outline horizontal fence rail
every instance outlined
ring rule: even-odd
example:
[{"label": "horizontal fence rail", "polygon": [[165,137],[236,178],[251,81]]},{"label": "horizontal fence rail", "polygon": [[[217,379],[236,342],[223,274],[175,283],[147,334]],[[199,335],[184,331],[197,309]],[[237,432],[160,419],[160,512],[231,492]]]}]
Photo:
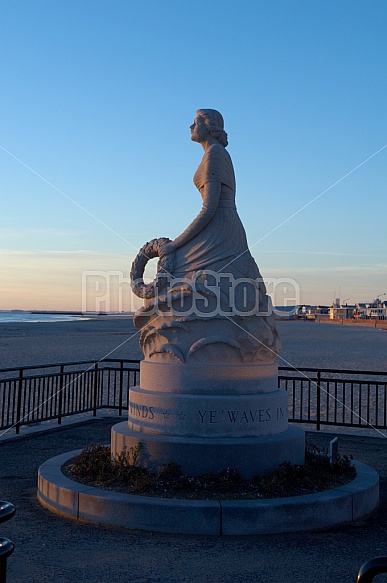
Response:
[{"label": "horizontal fence rail", "polygon": [[[0,429],[14,428],[18,434],[20,427],[55,419],[60,424],[63,418],[89,412],[96,416],[98,410],[105,409],[116,410],[120,416],[127,411],[129,400],[129,388],[139,384],[139,360],[106,359],[99,361],[85,361],[6,369],[0,370]],[[287,390],[289,396],[288,421],[315,426],[318,431],[324,426],[341,426],[346,427],[387,429],[387,372],[305,368],[279,367],[278,387]]]}]

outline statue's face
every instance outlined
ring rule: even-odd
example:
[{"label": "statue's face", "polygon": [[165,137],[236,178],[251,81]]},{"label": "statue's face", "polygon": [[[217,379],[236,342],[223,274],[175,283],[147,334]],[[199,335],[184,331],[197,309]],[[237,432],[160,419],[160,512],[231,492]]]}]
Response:
[{"label": "statue's face", "polygon": [[201,116],[197,116],[194,121],[192,125],[190,126],[191,134],[191,140],[194,141],[199,142],[199,143],[204,141],[208,135],[207,128],[205,122],[205,121]]}]

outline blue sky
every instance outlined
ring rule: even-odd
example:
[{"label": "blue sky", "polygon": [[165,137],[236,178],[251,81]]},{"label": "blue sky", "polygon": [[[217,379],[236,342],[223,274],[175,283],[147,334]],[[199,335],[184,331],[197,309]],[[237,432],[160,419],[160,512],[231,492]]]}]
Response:
[{"label": "blue sky", "polygon": [[202,155],[202,147],[190,141],[189,126],[198,108],[216,108],[223,114],[237,180],[237,204],[253,254],[265,279],[293,279],[300,288],[300,302],[329,304],[339,295],[350,302],[368,301],[387,290],[386,226],[387,140],[387,4],[383,1],[235,0],[150,0],[146,2],[107,0],[18,0],[0,5],[0,59],[2,90],[0,134],[0,309],[82,309],[82,281],[87,273],[99,273],[101,294],[105,272],[122,273],[124,296],[131,262],[144,242],[160,236],[177,237],[200,210],[201,199],[191,180]]}]

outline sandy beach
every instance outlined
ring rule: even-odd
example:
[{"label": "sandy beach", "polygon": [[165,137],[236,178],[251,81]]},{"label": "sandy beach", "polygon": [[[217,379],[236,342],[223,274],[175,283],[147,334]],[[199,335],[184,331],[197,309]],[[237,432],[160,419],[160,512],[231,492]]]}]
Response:
[{"label": "sandy beach", "polygon": [[[112,317],[66,322],[29,323],[14,323],[0,324],[0,369],[15,367],[109,358],[142,359],[142,354],[138,346],[139,333],[129,318]],[[343,326],[339,324],[326,326],[314,322],[296,321],[278,321],[277,325],[282,343],[282,350],[278,359],[279,366],[313,367],[361,370],[387,371],[387,331],[368,327],[357,327]]]},{"label": "sandy beach", "polygon": [[50,364],[107,358],[128,358],[141,359],[141,352],[138,345],[139,332],[134,328],[131,319],[117,318],[107,318],[62,322],[26,323],[18,323],[0,324],[0,369],[41,364]]}]

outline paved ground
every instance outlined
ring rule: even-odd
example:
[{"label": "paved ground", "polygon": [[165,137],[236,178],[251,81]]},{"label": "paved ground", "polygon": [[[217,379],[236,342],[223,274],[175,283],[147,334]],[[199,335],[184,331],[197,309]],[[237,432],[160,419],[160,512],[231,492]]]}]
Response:
[{"label": "paved ground", "polygon": [[[340,451],[374,467],[381,474],[381,507],[368,518],[352,525],[313,533],[224,538],[166,535],[130,532],[123,529],[80,523],[54,515],[39,505],[36,498],[37,471],[41,463],[57,454],[79,448],[91,443],[108,443],[112,418],[93,421],[52,430],[45,433],[32,433],[19,439],[0,442],[0,498],[12,502],[17,508],[16,517],[0,526],[0,534],[11,539],[17,548],[8,563],[8,583],[28,582],[85,583],[231,583],[281,582],[355,583],[357,571],[365,561],[375,556],[387,555],[387,440],[379,438],[340,436]],[[307,434],[316,442],[327,442],[330,436],[326,435]]]}]

